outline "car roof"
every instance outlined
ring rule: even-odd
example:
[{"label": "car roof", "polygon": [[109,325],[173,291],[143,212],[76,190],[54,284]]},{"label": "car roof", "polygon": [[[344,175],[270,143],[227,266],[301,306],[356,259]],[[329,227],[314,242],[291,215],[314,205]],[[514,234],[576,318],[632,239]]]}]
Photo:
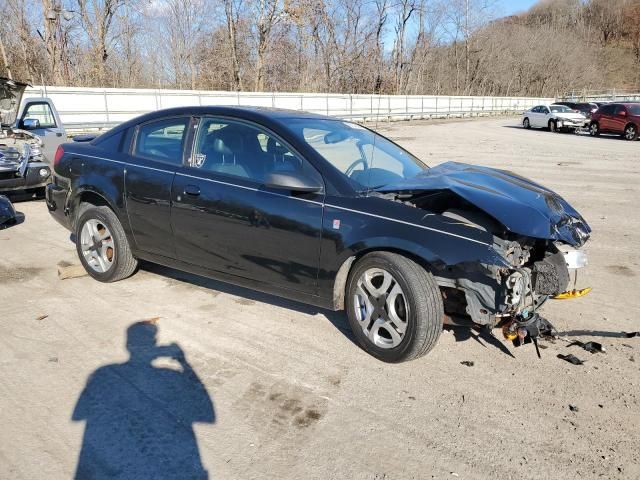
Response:
[{"label": "car roof", "polygon": [[296,110],[257,106],[237,106],[223,105],[221,106],[185,106],[163,109],[147,113],[126,121],[115,127],[110,131],[114,133],[138,124],[166,117],[188,115],[192,115],[196,116],[203,115],[230,116],[265,124],[275,123],[286,124],[288,120],[297,119],[321,119],[338,121],[338,118],[302,111]]}]

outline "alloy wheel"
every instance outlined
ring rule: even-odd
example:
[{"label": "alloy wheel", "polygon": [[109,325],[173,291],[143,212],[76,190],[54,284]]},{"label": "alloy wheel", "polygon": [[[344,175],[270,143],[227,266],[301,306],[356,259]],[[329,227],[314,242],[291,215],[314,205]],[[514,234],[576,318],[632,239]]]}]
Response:
[{"label": "alloy wheel", "polygon": [[636,131],[634,126],[633,125],[629,125],[625,130],[625,139],[630,140],[634,140],[636,136]]},{"label": "alloy wheel", "polygon": [[599,129],[597,124],[591,124],[589,128],[590,133],[593,137],[594,136],[598,135]]},{"label": "alloy wheel", "polygon": [[388,271],[378,268],[370,268],[363,273],[358,280],[353,302],[356,318],[367,338],[377,347],[387,349],[396,347],[402,342],[407,329],[409,312],[406,296],[397,280]]},{"label": "alloy wheel", "polygon": [[81,244],[81,251],[88,266],[98,273],[103,273],[107,271],[112,267],[115,257],[115,247],[113,238],[110,231],[105,224],[95,219],[88,219],[82,227],[80,240]]}]

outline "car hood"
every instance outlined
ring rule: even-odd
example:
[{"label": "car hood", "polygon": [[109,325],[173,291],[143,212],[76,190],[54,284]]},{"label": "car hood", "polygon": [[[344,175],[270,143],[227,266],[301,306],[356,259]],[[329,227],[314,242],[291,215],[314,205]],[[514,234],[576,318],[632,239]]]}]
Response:
[{"label": "car hood", "polygon": [[561,241],[576,247],[583,245],[589,237],[591,229],[579,213],[558,194],[525,178],[508,171],[454,162],[448,162],[426,170],[415,177],[379,187],[377,191],[385,193],[398,192],[418,194],[425,192],[445,190],[451,191],[498,221],[514,233],[535,238]]},{"label": "car hood", "polygon": [[14,125],[25,89],[30,85],[1,77],[0,78],[0,120],[2,126],[10,126]]},{"label": "car hood", "polygon": [[560,118],[576,120],[585,120],[586,118],[583,114],[579,113],[571,112],[573,113],[567,113],[557,112],[559,113],[555,113],[556,117]]}]

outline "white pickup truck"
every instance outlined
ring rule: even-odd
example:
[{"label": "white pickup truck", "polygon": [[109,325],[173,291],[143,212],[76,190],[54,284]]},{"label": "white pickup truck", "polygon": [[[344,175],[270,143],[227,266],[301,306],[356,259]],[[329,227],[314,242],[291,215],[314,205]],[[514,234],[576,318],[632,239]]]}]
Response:
[{"label": "white pickup truck", "polygon": [[19,190],[42,192],[51,175],[51,162],[58,146],[67,141],[67,135],[52,101],[48,98],[39,97],[22,100],[27,84],[0,77],[0,192],[9,192]]}]

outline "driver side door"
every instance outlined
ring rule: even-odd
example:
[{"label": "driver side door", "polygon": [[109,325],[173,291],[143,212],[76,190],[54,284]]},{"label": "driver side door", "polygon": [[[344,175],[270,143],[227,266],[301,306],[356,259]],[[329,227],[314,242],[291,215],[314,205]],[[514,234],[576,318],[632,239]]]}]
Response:
[{"label": "driver side door", "polygon": [[324,200],[324,191],[305,193],[264,186],[265,178],[269,173],[299,171],[314,179],[319,185],[323,185],[322,177],[309,163],[268,130],[255,124],[228,118],[202,117],[198,122],[191,152],[186,163],[177,171],[173,185],[171,223],[174,235],[177,258],[183,262],[207,268],[226,275],[279,286],[311,294],[316,294]]}]

